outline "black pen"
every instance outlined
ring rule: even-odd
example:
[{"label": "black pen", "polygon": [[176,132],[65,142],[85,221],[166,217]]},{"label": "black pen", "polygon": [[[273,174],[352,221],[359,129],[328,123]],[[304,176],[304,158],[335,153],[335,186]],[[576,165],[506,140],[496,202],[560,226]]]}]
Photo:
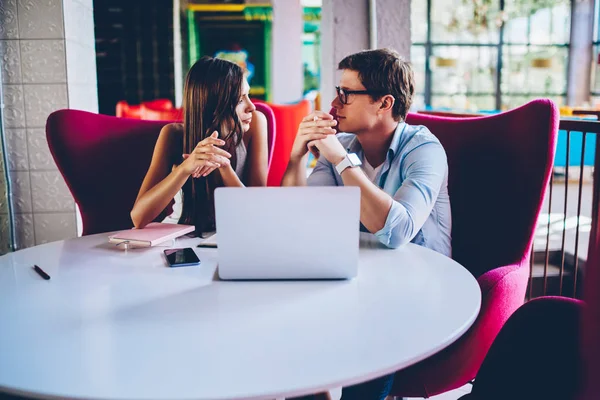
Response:
[{"label": "black pen", "polygon": [[211,243],[201,243],[197,245],[197,247],[202,248],[217,248],[217,244]]},{"label": "black pen", "polygon": [[44,279],[46,280],[50,280],[51,279],[50,276],[39,267],[36,265],[33,266],[33,267],[36,272]]}]

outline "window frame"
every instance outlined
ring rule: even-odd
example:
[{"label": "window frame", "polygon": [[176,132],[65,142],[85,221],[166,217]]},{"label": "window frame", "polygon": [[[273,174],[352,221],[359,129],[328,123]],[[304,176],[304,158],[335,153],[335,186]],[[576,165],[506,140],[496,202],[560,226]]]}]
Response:
[{"label": "window frame", "polygon": [[[411,47],[424,47],[425,51],[425,86],[422,91],[417,89],[416,94],[424,97],[424,102],[426,107],[431,107],[433,96],[452,96],[458,94],[472,97],[491,96],[495,96],[495,106],[496,110],[502,110],[503,97],[529,97],[527,96],[538,97],[548,96],[555,97],[562,97],[566,102],[568,86],[568,78],[569,68],[568,63],[565,69],[565,84],[564,91],[559,93],[524,93],[502,92],[502,69],[504,65],[503,55],[504,49],[514,46],[538,47],[559,48],[570,50],[571,44],[567,43],[545,44],[537,44],[531,43],[531,30],[532,20],[531,15],[527,17],[527,40],[523,42],[507,42],[504,40],[505,32],[505,24],[501,25],[498,30],[498,38],[497,42],[491,43],[466,43],[436,42],[432,41],[432,29],[431,10],[432,0],[426,0],[426,21],[427,25],[426,38],[426,42],[416,42],[411,44]],[[444,46],[465,47],[496,47],[495,89],[494,93],[443,93],[432,91],[432,78],[431,59],[434,54],[434,47],[446,47]],[[596,18],[594,46],[599,46],[600,51],[600,34],[598,31],[598,18]],[[505,0],[499,0],[499,6],[501,11],[505,11]],[[572,25],[572,9],[569,18]],[[597,5],[600,0],[595,0]],[[600,91],[596,94],[600,96]]]}]

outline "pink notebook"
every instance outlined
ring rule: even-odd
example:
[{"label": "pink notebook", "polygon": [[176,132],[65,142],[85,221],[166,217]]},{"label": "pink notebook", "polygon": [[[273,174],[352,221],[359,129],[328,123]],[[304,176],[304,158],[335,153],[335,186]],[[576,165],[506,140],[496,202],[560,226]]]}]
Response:
[{"label": "pink notebook", "polygon": [[129,246],[140,247],[149,247],[178,237],[188,233],[194,231],[195,227],[191,225],[152,222],[142,229],[135,229],[125,230],[109,236],[109,243],[121,243],[128,242]]}]

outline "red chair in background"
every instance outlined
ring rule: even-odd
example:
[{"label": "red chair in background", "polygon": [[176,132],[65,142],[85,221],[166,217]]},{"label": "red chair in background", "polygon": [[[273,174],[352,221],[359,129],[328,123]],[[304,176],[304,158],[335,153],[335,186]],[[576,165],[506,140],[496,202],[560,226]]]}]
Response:
[{"label": "red chair in background", "polygon": [[174,120],[171,118],[164,119],[147,118],[143,118],[143,109],[145,108],[150,110],[149,116],[164,117],[175,115],[170,113],[160,114],[152,114],[153,111],[160,111],[171,110],[174,108],[170,99],[157,99],[151,101],[143,102],[139,105],[132,105],[123,100],[118,102],[116,106],[116,116],[120,117],[138,119],[161,120]]},{"label": "red chair in background", "polygon": [[[60,110],[50,114],[47,120],[46,133],[50,151],[63,177],[81,212],[83,227],[83,235],[132,228],[133,224],[129,216],[142,182],[149,167],[155,144],[161,129],[168,121],[147,121],[115,117],[74,110]],[[168,211],[157,217],[157,221],[163,220],[170,211]]]},{"label": "red chair in background", "polygon": [[[137,106],[130,105],[124,101],[117,102],[117,117],[122,117],[156,121],[183,121],[183,108],[174,108],[170,100],[166,99],[160,99],[148,102],[144,102]],[[275,115],[271,107],[265,103],[259,100],[253,100],[257,110],[265,115],[267,120],[269,159],[269,167],[273,158],[273,150],[275,145],[276,129]]]},{"label": "red chair in background", "polygon": [[277,136],[275,140],[272,160],[270,166],[267,182],[267,186],[280,186],[284,174],[288,164],[292,147],[297,133],[298,127],[303,118],[311,112],[311,103],[307,100],[303,100],[295,104],[288,104],[282,105],[270,103],[265,103],[273,110],[275,121]]},{"label": "red chair in background", "polygon": [[[141,109],[141,119],[147,120],[166,121],[183,121],[183,108],[160,109],[154,108],[142,102]],[[268,164],[270,167],[273,156],[273,149],[276,136],[275,117],[272,109],[267,104],[259,102],[254,102],[257,111],[262,113],[265,115],[267,122],[267,130],[268,153],[269,155]]]},{"label": "red chair in background", "polygon": [[116,106],[116,115],[117,117],[137,119],[141,118],[141,105],[131,105],[124,101],[119,101]]},{"label": "red chair in background", "polygon": [[142,102],[141,105],[144,105],[148,107],[156,109],[169,110],[174,108],[171,100],[167,99],[154,99],[156,100],[146,101]]},{"label": "red chair in background", "polygon": [[183,108],[173,108],[165,109],[155,108],[150,106],[143,102],[140,107],[140,119],[146,120],[159,121],[183,121]]},{"label": "red chair in background", "polygon": [[549,100],[539,99],[513,110],[498,115],[464,119],[415,114],[408,114],[407,122],[413,125],[425,125],[436,135],[446,150],[449,167],[449,191],[452,210],[452,257],[476,276],[482,292],[482,301],[480,313],[473,326],[457,341],[441,352],[396,373],[391,395],[401,397],[428,397],[463,386],[475,377],[494,339],[510,316],[524,301],[529,271],[529,260],[537,220],[541,209],[546,186],[550,178],[557,138],[559,115],[556,105]]}]

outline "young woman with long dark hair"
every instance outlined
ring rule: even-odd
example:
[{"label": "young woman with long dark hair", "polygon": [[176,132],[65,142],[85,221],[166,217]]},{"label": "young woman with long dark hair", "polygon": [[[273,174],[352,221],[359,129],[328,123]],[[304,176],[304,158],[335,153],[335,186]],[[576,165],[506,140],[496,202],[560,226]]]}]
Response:
[{"label": "young woman with long dark hair", "polygon": [[232,62],[209,57],[203,57],[192,66],[187,75],[184,89],[183,124],[174,123],[166,125],[160,132],[149,169],[146,175],[131,213],[131,217],[135,227],[140,228],[155,220],[161,220],[178,192],[182,190],[182,213],[178,223],[195,225],[197,234],[214,230],[214,190],[220,186],[265,186],[267,175],[267,128],[265,116],[256,110],[249,97],[249,86],[240,67]]}]

